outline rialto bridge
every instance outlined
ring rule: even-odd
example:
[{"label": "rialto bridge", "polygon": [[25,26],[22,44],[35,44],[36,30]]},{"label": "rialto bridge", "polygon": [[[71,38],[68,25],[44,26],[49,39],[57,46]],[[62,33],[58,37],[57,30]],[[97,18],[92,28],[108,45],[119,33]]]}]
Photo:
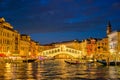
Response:
[{"label": "rialto bridge", "polygon": [[71,56],[75,58],[79,58],[82,57],[82,52],[79,50],[74,49],[66,47],[65,45],[61,45],[60,47],[52,49],[46,50],[42,52],[42,56],[50,57],[54,57],[54,56],[62,54],[66,54]]}]

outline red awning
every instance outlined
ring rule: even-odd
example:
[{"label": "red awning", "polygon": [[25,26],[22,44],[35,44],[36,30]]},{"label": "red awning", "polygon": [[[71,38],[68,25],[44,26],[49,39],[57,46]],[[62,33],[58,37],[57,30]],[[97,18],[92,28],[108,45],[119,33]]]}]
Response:
[{"label": "red awning", "polygon": [[0,57],[6,57],[6,55],[2,53],[0,53]]}]

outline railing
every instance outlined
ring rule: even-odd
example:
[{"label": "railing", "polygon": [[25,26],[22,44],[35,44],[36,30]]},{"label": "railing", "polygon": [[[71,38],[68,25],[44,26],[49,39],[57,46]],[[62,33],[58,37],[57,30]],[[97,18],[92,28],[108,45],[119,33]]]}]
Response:
[{"label": "railing", "polygon": [[82,52],[80,50],[76,50],[71,48],[69,48],[65,46],[61,46],[61,47],[48,50],[42,52],[42,53],[44,56],[49,55],[56,54],[61,52],[65,52],[70,54],[79,55],[80,54],[81,56]]}]

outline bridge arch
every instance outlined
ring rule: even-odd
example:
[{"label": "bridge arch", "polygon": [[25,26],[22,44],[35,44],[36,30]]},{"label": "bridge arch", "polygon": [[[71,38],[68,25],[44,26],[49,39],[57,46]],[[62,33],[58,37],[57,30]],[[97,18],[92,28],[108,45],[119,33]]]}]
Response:
[{"label": "bridge arch", "polygon": [[63,59],[67,58],[65,59],[74,58],[76,57],[72,55],[66,52],[67,53],[62,53],[60,52],[52,56],[56,59],[59,58],[60,60],[60,58],[62,59],[65,58]]}]

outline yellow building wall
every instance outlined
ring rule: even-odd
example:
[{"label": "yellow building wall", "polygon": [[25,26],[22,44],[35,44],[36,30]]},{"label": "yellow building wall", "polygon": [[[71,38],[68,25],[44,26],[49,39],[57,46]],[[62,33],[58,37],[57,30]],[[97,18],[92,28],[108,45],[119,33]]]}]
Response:
[{"label": "yellow building wall", "polygon": [[[19,33],[15,30],[13,30],[13,27],[8,23],[4,21],[0,23],[0,53],[3,53],[9,56],[10,55],[12,55],[14,53],[19,53]],[[17,37],[17,42],[16,40]]]}]

